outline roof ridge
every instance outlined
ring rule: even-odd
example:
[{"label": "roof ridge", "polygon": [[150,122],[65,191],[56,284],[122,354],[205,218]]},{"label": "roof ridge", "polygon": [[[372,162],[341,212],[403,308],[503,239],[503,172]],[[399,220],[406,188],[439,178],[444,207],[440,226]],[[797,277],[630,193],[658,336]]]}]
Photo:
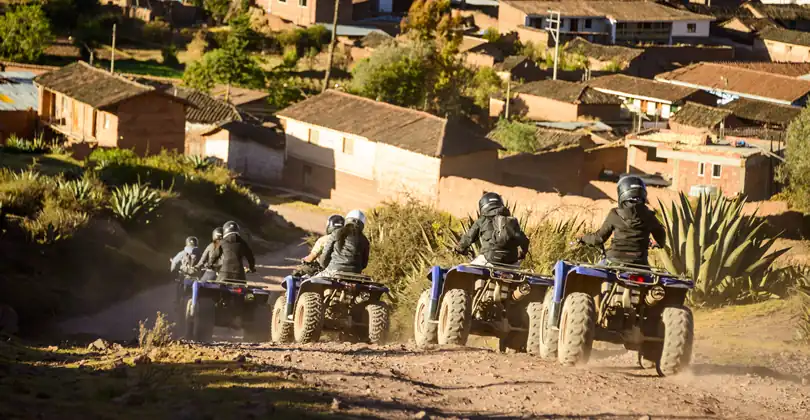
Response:
[{"label": "roof ridge", "polygon": [[[343,96],[353,98],[372,103],[391,108],[400,110],[404,110],[408,112],[420,115],[424,117],[428,117],[442,121],[446,124],[447,119],[428,113],[428,112],[406,107],[404,107],[388,103],[383,101],[379,101],[365,97],[344,92],[333,89],[328,89],[323,93],[334,93]],[[317,97],[318,95],[314,96]]]},{"label": "roof ridge", "polygon": [[75,62],[91,70],[117,79],[135,86],[143,88],[147,90],[156,90],[154,87],[136,82],[121,75],[119,75],[113,72],[108,72],[100,68],[91,65],[82,60]]}]

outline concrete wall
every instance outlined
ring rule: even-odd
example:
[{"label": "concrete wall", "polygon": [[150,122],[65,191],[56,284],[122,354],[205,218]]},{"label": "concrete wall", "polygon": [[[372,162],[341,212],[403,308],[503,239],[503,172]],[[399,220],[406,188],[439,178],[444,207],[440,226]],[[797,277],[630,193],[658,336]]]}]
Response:
[{"label": "concrete wall", "polygon": [[[676,21],[672,23],[672,28],[671,33],[673,38],[685,38],[696,37],[694,38],[707,37],[710,35],[710,21]],[[695,29],[695,32],[688,32],[689,25],[694,25]]]},{"label": "concrete wall", "polygon": [[753,47],[757,50],[763,51],[767,54],[771,61],[790,62],[810,62],[810,47],[790,44],[775,41],[756,39]]},{"label": "concrete wall", "polygon": [[114,113],[118,116],[118,148],[133,148],[135,152],[141,155],[158,153],[162,150],[172,150],[182,153],[185,149],[185,105],[161,94],[155,93],[149,93],[130,99],[118,105]]}]

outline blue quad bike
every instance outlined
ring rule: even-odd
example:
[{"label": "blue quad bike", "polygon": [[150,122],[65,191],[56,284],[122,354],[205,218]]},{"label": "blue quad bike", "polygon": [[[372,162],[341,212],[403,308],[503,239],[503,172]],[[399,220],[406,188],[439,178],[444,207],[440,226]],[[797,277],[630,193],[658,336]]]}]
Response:
[{"label": "blue quad bike", "polygon": [[304,265],[291,275],[286,277],[282,286],[286,292],[275,300],[272,310],[272,341],[283,343],[311,343],[319,341],[323,329],[339,331],[353,339],[374,344],[384,343],[388,337],[390,322],[390,314],[389,305],[381,299],[389,292],[389,288],[365,275],[345,272],[338,272],[328,277],[315,275],[319,270],[316,263]]},{"label": "blue quad bike", "polygon": [[219,326],[234,329],[243,329],[244,333],[243,339],[248,342],[266,342],[270,339],[271,319],[269,304],[272,293],[266,285],[235,279],[203,281],[196,277],[186,277],[179,280],[177,297],[179,329],[187,339],[202,342],[211,342],[214,327]]},{"label": "blue quad bike", "polygon": [[493,337],[498,337],[501,351],[508,349],[535,353],[539,347],[539,324],[542,311],[542,302],[547,289],[554,284],[552,277],[543,276],[511,266],[492,264],[485,266],[469,264],[461,264],[449,269],[434,266],[428,275],[431,285],[429,289],[423,291],[417,303],[414,320],[414,334],[417,345],[438,344],[465,345],[470,334]]},{"label": "blue quad bike", "polygon": [[545,295],[540,325],[540,356],[549,359],[557,358],[560,364],[567,366],[588,363],[594,340],[624,345],[627,350],[638,351],[638,363],[643,368],[651,368],[653,364],[660,376],[673,375],[685,369],[691,361],[694,323],[691,310],[684,305],[687,292],[695,286],[693,280],[671,274],[661,269],[622,263],[615,263],[605,259],[599,265],[558,261],[554,269],[554,285]]}]

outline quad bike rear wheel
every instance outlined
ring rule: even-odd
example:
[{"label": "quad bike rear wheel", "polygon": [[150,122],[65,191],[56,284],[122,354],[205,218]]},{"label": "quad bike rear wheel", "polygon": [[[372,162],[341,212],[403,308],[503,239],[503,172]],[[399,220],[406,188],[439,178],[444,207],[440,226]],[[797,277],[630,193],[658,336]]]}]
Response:
[{"label": "quad bike rear wheel", "polygon": [[313,343],[319,340],[323,328],[324,316],[323,300],[321,294],[317,292],[302,292],[297,303],[294,318],[294,333],[295,341],[299,343]]},{"label": "quad bike rear wheel", "polygon": [[292,343],[294,340],[293,322],[286,322],[286,305],[287,303],[286,296],[283,294],[275,300],[272,311],[272,326],[271,331],[272,341],[278,343]]},{"label": "quad bike rear wheel", "polygon": [[364,305],[362,317],[363,324],[367,324],[359,335],[361,340],[367,341],[372,344],[383,344],[388,338],[390,323],[390,310],[387,303],[380,301],[372,301]]},{"label": "quad bike rear wheel", "polygon": [[563,306],[560,323],[560,329],[558,353],[558,362],[565,366],[571,366],[587,363],[591,353],[595,331],[595,305],[593,299],[588,294],[576,292],[566,296]]},{"label": "quad bike rear wheel", "polygon": [[440,306],[438,330],[438,343],[442,345],[466,345],[471,326],[471,311],[468,293],[462,289],[451,289],[445,293]]},{"label": "quad bike rear wheel", "polygon": [[553,289],[550,288],[546,293],[542,306],[540,320],[537,326],[539,346],[539,356],[544,359],[556,359],[558,356],[559,331],[552,328],[550,324],[550,310],[553,298]]},{"label": "quad bike rear wheel", "polygon": [[251,322],[247,323],[244,328],[244,339],[248,342],[259,343],[269,341],[271,333],[271,320],[272,316],[270,308],[267,303],[256,303],[253,309],[252,319]]},{"label": "quad bike rear wheel", "polygon": [[[213,337],[213,331],[215,323],[215,314],[216,306],[214,300],[207,298],[199,298],[193,309],[193,313],[190,314],[192,319],[190,332],[193,339],[200,342],[210,342]],[[186,305],[191,313],[191,297]]]},{"label": "quad bike rear wheel", "polygon": [[541,323],[544,306],[542,302],[530,302],[527,306],[526,310],[528,318],[528,334],[526,342],[526,351],[530,354],[539,354],[541,343],[541,338],[540,334],[541,330]]},{"label": "quad bike rear wheel", "polygon": [[663,345],[660,358],[656,364],[656,370],[660,376],[669,376],[679,373],[689,365],[691,359],[694,335],[694,324],[692,312],[688,307],[680,306],[665,307],[662,314],[663,340]]},{"label": "quad bike rear wheel", "polygon": [[430,290],[424,290],[421,294],[417,303],[414,318],[414,337],[415,341],[418,346],[424,346],[430,344],[434,344],[438,343],[438,324],[430,322],[429,321]]}]

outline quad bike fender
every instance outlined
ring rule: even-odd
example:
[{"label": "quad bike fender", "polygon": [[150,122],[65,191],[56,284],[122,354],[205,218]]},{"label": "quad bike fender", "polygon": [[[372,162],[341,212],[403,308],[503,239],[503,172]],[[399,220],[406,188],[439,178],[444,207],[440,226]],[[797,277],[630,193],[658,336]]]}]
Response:
[{"label": "quad bike fender", "polygon": [[572,293],[579,292],[585,293],[591,296],[597,296],[600,292],[601,282],[608,279],[608,274],[604,271],[588,267],[578,267],[561,260],[557,262],[553,270],[554,280],[554,291],[552,301],[549,309],[550,313],[549,321],[552,327],[559,327],[560,317],[562,309],[562,303],[566,296]]},{"label": "quad bike fender", "polygon": [[198,281],[194,281],[191,286],[192,286],[191,308],[190,311],[192,314],[196,313],[195,310],[197,304],[199,288],[199,283]]},{"label": "quad bike fender", "polygon": [[441,297],[450,290],[455,289],[461,289],[466,291],[472,293],[476,280],[482,275],[487,273],[485,271],[477,270],[476,271],[456,269],[444,270],[438,267],[434,267],[431,276],[432,281],[431,292],[431,298],[429,310],[429,320],[437,323]]},{"label": "quad bike fender", "polygon": [[439,266],[433,266],[429,276],[431,283],[429,309],[428,313],[430,321],[438,321],[439,300],[442,293],[444,280],[443,269]]},{"label": "quad bike fender", "polygon": [[296,286],[295,284],[297,279],[290,275],[285,277],[284,281],[282,285],[285,290],[286,301],[285,312],[286,317],[285,319],[290,317],[294,314],[295,301],[297,293]]}]

